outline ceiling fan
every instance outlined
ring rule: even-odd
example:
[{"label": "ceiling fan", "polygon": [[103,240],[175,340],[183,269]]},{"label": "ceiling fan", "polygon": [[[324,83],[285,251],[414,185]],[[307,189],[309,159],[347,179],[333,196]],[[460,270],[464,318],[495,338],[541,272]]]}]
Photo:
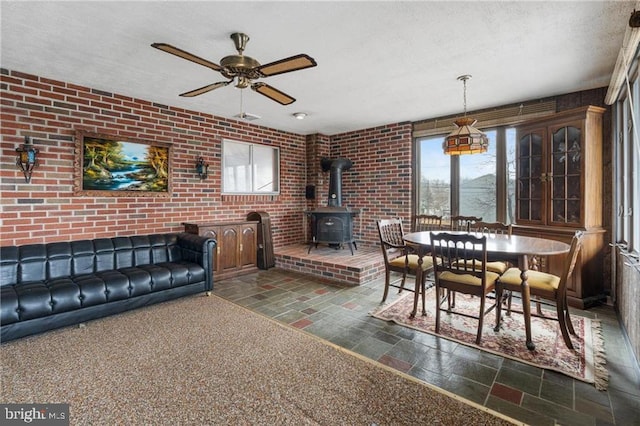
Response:
[{"label": "ceiling fan", "polygon": [[229,80],[213,83],[179,95],[185,97],[192,97],[200,95],[221,87],[227,86],[235,81],[235,87],[242,89],[250,87],[255,91],[283,105],[287,105],[295,102],[295,98],[263,82],[254,82],[253,80],[317,66],[316,60],[305,54],[300,54],[263,65],[253,58],[242,54],[250,37],[243,33],[233,33],[230,37],[234,42],[238,54],[224,57],[220,61],[220,65],[199,57],[183,50],[165,43],[154,43],[150,46],[204,66],[219,72]]}]

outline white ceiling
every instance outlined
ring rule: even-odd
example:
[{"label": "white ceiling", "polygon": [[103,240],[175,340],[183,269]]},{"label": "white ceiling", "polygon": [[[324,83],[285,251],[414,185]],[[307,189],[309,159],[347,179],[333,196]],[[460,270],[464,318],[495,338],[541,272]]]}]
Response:
[{"label": "white ceiling", "polygon": [[[1,1],[1,67],[173,106],[230,118],[239,113],[241,93],[245,112],[261,116],[254,124],[302,134],[319,133],[329,135],[386,124],[460,113],[463,108],[463,85],[456,77],[465,73],[474,76],[467,84],[467,107],[470,111],[608,85],[630,16],[637,3],[624,1],[568,1],[522,2],[518,1],[306,2],[261,1],[189,2],[150,1],[16,2]],[[150,47],[151,43],[162,41],[219,64],[221,57],[236,53],[229,34],[243,31],[251,37],[244,54],[266,63],[304,52],[316,59],[317,67],[262,79],[298,100],[284,107],[253,91],[227,86],[193,98],[180,98],[178,94],[225,79],[215,71]],[[294,120],[293,112],[308,112],[306,120]]]}]

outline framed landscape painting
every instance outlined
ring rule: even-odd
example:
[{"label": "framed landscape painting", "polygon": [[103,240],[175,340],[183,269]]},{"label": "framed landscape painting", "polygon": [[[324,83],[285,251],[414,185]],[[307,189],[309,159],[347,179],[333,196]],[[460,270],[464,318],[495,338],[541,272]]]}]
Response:
[{"label": "framed landscape painting", "polygon": [[170,197],[172,188],[171,181],[172,162],[171,157],[171,144],[156,142],[149,142],[127,138],[121,138],[110,135],[76,131],[75,192],[80,195],[99,196],[131,196]]}]

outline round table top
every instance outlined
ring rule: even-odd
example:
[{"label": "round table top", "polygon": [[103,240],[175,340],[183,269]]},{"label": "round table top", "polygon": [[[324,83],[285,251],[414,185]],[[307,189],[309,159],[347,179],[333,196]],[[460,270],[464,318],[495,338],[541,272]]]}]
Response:
[{"label": "round table top", "polygon": [[[496,254],[521,255],[527,255],[531,254],[540,255],[554,255],[566,253],[570,251],[570,245],[563,242],[549,239],[516,235],[507,236],[507,235],[486,234],[487,238],[487,252]],[[424,231],[405,234],[403,239],[408,243],[423,246],[431,246],[430,231]],[[466,234],[466,232],[442,231],[433,231],[434,233],[443,232],[453,234]],[[472,233],[472,235],[483,236],[480,234]]]}]

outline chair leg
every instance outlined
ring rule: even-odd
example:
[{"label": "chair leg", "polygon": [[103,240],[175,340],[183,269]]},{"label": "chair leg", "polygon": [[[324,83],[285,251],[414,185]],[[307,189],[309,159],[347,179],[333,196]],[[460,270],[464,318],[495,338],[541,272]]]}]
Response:
[{"label": "chair leg", "polygon": [[422,316],[427,316],[425,302],[426,282],[426,278],[427,274],[423,272],[422,277],[421,284],[420,289],[421,287],[422,296],[421,294],[422,300]]},{"label": "chair leg", "polygon": [[569,349],[573,349],[573,345],[570,338],[568,331],[564,309],[561,303],[557,303],[557,314],[560,328],[564,341],[566,345]]},{"label": "chair leg", "polygon": [[404,287],[406,279],[407,274],[406,270],[402,272],[404,273],[403,274],[401,284],[398,293],[401,293],[404,289]]},{"label": "chair leg", "polygon": [[480,311],[478,328],[476,340],[476,344],[479,345],[481,340],[482,334],[483,325],[484,317],[485,302],[486,298],[485,296],[481,296],[480,305]]},{"label": "chair leg", "polygon": [[572,324],[568,309],[565,309],[565,313],[566,317],[565,320],[569,333],[575,336],[576,335],[577,335]]},{"label": "chair leg", "polygon": [[[436,313],[435,326],[435,330],[436,334],[438,334],[440,329],[440,310],[441,304],[444,300],[443,296],[440,295],[441,291],[440,287],[439,287],[436,282]],[[448,297],[445,294],[444,297]]]},{"label": "chair leg", "polygon": [[569,310],[569,306],[565,295],[563,308],[564,308],[565,315],[565,319],[569,333],[573,335],[577,335],[571,321]]},{"label": "chair leg", "polygon": [[390,272],[388,269],[385,273],[385,283],[383,297],[381,303],[383,303],[385,302],[388,295],[388,293],[390,285]]}]

